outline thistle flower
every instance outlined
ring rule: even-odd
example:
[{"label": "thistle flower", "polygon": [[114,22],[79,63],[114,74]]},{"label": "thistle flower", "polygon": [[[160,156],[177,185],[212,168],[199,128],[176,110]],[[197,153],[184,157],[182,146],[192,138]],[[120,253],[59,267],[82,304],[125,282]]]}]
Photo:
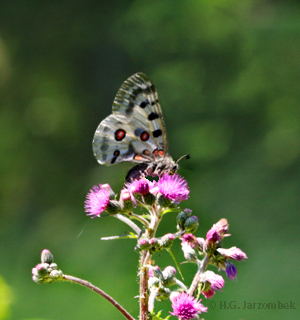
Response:
[{"label": "thistle flower", "polygon": [[214,244],[222,239],[218,229],[217,228],[215,224],[214,224],[211,229],[207,232],[206,237],[207,244],[208,243]]},{"label": "thistle flower", "polygon": [[237,261],[241,261],[245,259],[247,259],[247,255],[240,249],[234,246],[228,249],[222,248],[217,249],[217,251],[221,254],[226,258],[228,259],[232,259]]},{"label": "thistle flower", "polygon": [[147,179],[143,177],[141,179],[132,181],[131,183],[127,183],[126,186],[129,191],[134,194],[134,193],[138,193],[142,195],[149,193],[149,191],[152,186],[152,182]]},{"label": "thistle flower", "polygon": [[230,235],[225,233],[228,231],[229,227],[229,225],[227,219],[223,218],[221,219],[214,225],[219,233],[223,236],[228,236]]},{"label": "thistle flower", "polygon": [[237,270],[235,266],[231,263],[227,261],[225,264],[225,270],[227,277],[231,280],[235,280],[237,277]]},{"label": "thistle flower", "polygon": [[104,186],[100,184],[95,186],[94,186],[87,195],[84,207],[85,207],[85,212],[88,212],[87,216],[92,216],[92,218],[100,216],[102,212],[103,212],[107,209],[109,202],[109,197],[110,193],[108,189],[109,188],[103,187]]},{"label": "thistle flower", "polygon": [[171,295],[170,299],[172,303],[173,312],[169,312],[173,315],[178,317],[179,319],[184,320],[189,320],[194,318],[199,314],[203,312],[207,312],[207,307],[203,306],[200,302],[201,302],[201,300],[197,301],[196,299],[184,292],[180,293]]},{"label": "thistle flower", "polygon": [[188,198],[189,192],[188,185],[185,179],[178,174],[176,173],[173,175],[165,174],[165,175],[161,177],[157,183],[157,187],[159,188],[159,192],[167,199],[171,201],[178,202],[185,200]]},{"label": "thistle flower", "polygon": [[224,286],[225,281],[224,281],[223,277],[211,271],[206,271],[203,275],[201,280],[206,283],[205,288],[202,292],[202,293],[206,298],[210,298],[215,295],[215,290],[216,290],[220,291]]}]

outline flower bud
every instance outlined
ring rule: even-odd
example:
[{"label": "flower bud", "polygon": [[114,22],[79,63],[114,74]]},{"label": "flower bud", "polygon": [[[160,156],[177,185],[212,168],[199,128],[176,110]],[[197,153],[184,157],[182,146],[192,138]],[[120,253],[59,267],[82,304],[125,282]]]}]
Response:
[{"label": "flower bud", "polygon": [[189,209],[185,209],[185,210],[179,213],[176,218],[177,222],[177,228],[181,231],[185,230],[184,229],[184,224],[186,220],[190,217],[191,217],[192,212],[193,211]]},{"label": "flower bud", "polygon": [[148,250],[150,248],[149,239],[141,238],[140,238],[137,243],[137,249],[144,250]]},{"label": "flower bud", "polygon": [[132,211],[134,207],[134,204],[132,200],[131,195],[128,189],[122,189],[120,193],[120,204],[123,211],[128,213]]},{"label": "flower bud", "polygon": [[156,201],[156,198],[152,193],[148,192],[148,193],[143,195],[144,201],[145,204],[151,206],[153,206]]},{"label": "flower bud", "polygon": [[53,280],[56,279],[56,280],[62,277],[63,275],[62,271],[60,270],[53,270],[50,272],[50,276]]},{"label": "flower bud", "polygon": [[237,261],[241,261],[247,258],[247,255],[240,249],[234,246],[228,249],[222,248],[217,249],[217,251],[227,259],[232,259]]},{"label": "flower bud", "polygon": [[53,270],[57,269],[57,264],[55,263],[51,263],[50,265],[50,269]]},{"label": "flower bud", "polygon": [[182,241],[181,246],[182,246],[182,250],[184,254],[185,259],[188,261],[194,261],[198,259],[197,254],[195,250],[186,242]]},{"label": "flower bud", "polygon": [[46,263],[51,264],[54,260],[54,258],[52,254],[48,249],[44,249],[41,254],[41,261],[42,263]]},{"label": "flower bud", "polygon": [[49,265],[48,263],[41,263],[36,266],[37,275],[40,277],[44,277],[48,275],[48,271]]},{"label": "flower bud", "polygon": [[230,280],[235,280],[237,276],[237,270],[235,266],[231,263],[227,261],[226,263],[225,261],[225,269],[226,267],[225,271],[227,276]]},{"label": "flower bud", "polygon": [[169,233],[168,233],[158,240],[158,242],[161,247],[162,248],[166,249],[171,247],[173,243],[175,238],[173,234]]},{"label": "flower bud", "polygon": [[106,210],[109,214],[116,214],[120,212],[121,212],[121,207],[119,202],[115,200],[110,200],[108,203]]},{"label": "flower bud", "polygon": [[161,282],[159,278],[155,277],[152,277],[148,279],[148,288],[151,289],[153,287],[159,287],[159,286]]},{"label": "flower bud", "polygon": [[165,197],[161,194],[158,194],[158,203],[161,207],[166,208],[170,207],[170,206],[172,202],[171,200]]},{"label": "flower bud", "polygon": [[156,277],[160,279],[161,280],[163,279],[163,275],[161,270],[160,270],[159,266],[152,266],[150,267],[149,268],[149,277]]},{"label": "flower bud", "polygon": [[157,238],[153,238],[149,239],[150,250],[153,252],[161,248],[160,247],[160,246]]},{"label": "flower bud", "polygon": [[172,291],[168,288],[163,287],[161,286],[158,291],[156,296],[156,300],[161,301],[168,299],[169,299],[171,292]]},{"label": "flower bud", "polygon": [[185,222],[184,223],[184,230],[189,233],[194,233],[197,229],[199,225],[198,218],[196,216],[192,216],[188,218],[187,218]]},{"label": "flower bud", "polygon": [[223,236],[225,235],[229,228],[229,225],[227,219],[223,218],[219,220],[215,225],[216,228],[219,233]]},{"label": "flower bud", "polygon": [[170,266],[169,266],[165,268],[162,273],[163,275],[163,285],[166,286],[170,286],[175,284],[176,282],[175,273],[176,275],[176,269],[174,267]]}]

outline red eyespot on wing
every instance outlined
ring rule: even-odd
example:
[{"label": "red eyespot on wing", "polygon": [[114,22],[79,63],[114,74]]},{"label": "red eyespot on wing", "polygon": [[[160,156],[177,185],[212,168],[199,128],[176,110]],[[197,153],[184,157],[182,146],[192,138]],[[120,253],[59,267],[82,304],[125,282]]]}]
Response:
[{"label": "red eyespot on wing", "polygon": [[115,140],[118,141],[122,141],[126,136],[126,131],[122,129],[117,129],[119,130],[116,130],[114,134],[115,136]]},{"label": "red eyespot on wing", "polygon": [[138,154],[134,156],[134,160],[139,161],[143,161],[146,159],[144,157]]},{"label": "red eyespot on wing", "polygon": [[145,149],[142,153],[145,155],[149,155],[150,154],[149,150]]},{"label": "red eyespot on wing", "polygon": [[152,152],[155,157],[158,155],[158,149],[156,149]]},{"label": "red eyespot on wing", "polygon": [[145,131],[143,131],[140,136],[140,139],[143,141],[147,141],[149,138],[149,133]]},{"label": "red eyespot on wing", "polygon": [[119,150],[115,150],[113,153],[113,154],[115,157],[119,156],[120,152]]},{"label": "red eyespot on wing", "polygon": [[161,149],[156,149],[152,152],[155,157],[160,156],[165,156],[165,154],[163,150]]}]

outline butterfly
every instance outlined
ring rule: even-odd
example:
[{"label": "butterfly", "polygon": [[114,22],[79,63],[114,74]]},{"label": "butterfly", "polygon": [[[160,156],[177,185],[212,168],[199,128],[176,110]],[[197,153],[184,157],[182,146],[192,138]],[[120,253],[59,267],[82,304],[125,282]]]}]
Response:
[{"label": "butterfly", "polygon": [[103,120],[98,127],[95,133],[93,141],[93,151],[96,158],[100,164],[109,165],[127,161],[138,163],[137,165],[130,169],[125,178],[127,182],[138,179],[143,175],[160,176],[167,172],[171,174],[175,173],[178,168],[178,161],[183,158],[189,158],[187,154],[175,162],[168,153],[168,147],[163,116],[156,89],[152,81],[144,73],[136,73],[127,79],[120,88],[114,100],[112,108],[112,114]]}]

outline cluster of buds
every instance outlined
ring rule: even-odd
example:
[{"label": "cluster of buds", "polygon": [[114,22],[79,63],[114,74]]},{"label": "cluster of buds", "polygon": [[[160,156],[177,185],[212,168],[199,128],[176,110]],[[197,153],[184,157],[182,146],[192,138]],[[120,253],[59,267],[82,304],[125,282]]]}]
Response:
[{"label": "cluster of buds", "polygon": [[50,283],[54,281],[60,280],[62,278],[63,274],[61,270],[57,270],[57,265],[54,261],[53,256],[49,250],[48,249],[44,249],[41,254],[41,262],[32,269],[32,280],[36,282],[37,283]]},{"label": "cluster of buds", "polygon": [[169,233],[159,238],[152,237],[154,238],[147,238],[143,236],[139,239],[138,240],[137,245],[135,249],[140,251],[144,250],[148,250],[151,254],[157,251],[161,251],[163,249],[170,249],[173,244],[176,235],[172,234],[173,233]]}]

